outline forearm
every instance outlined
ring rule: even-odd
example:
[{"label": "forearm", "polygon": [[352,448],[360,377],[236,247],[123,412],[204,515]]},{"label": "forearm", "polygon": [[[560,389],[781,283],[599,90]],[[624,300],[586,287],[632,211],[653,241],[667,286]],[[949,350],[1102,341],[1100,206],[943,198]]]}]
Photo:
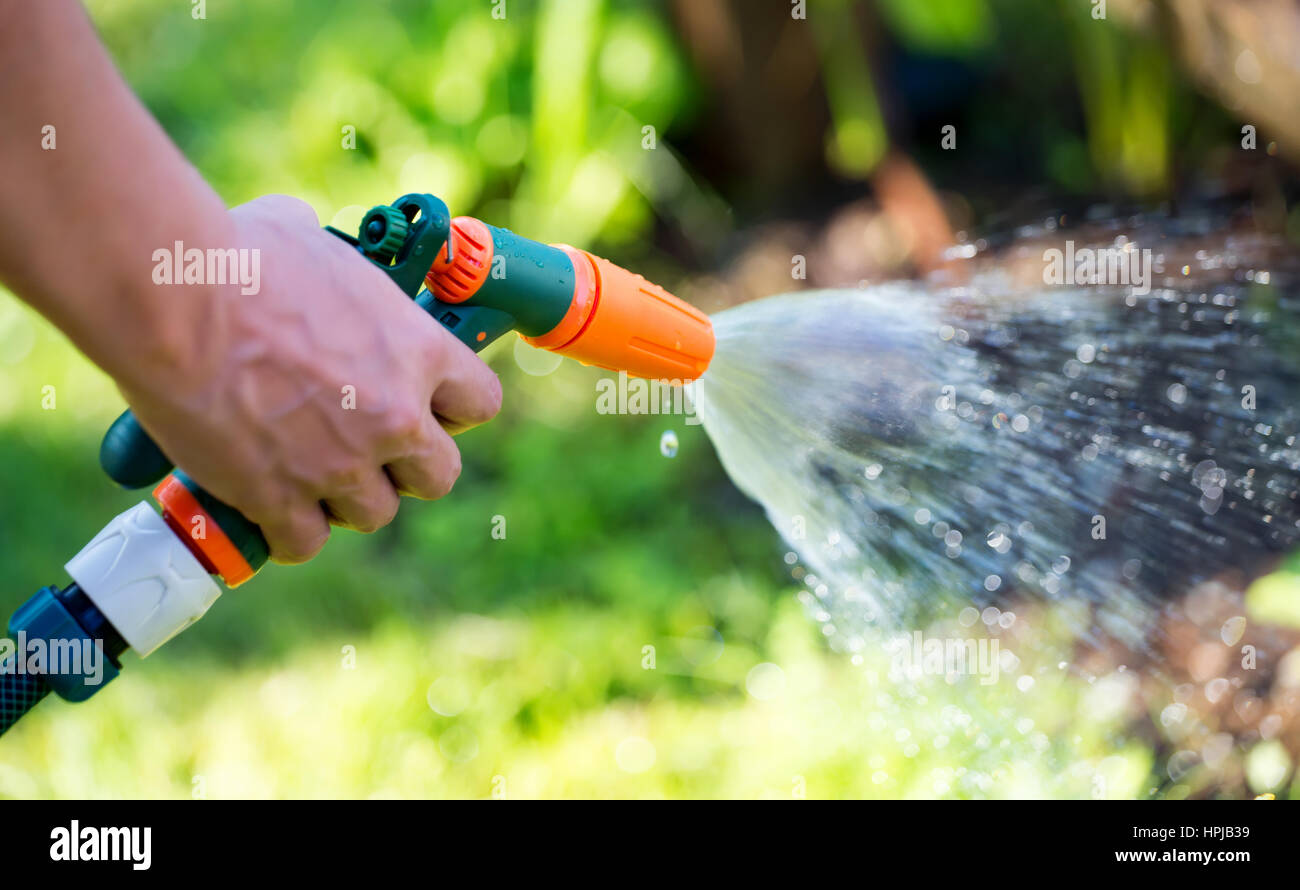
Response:
[{"label": "forearm", "polygon": [[[150,373],[187,348],[213,314],[210,292],[201,286],[160,287],[153,283],[153,252],[179,240],[200,248],[229,246],[234,234],[222,201],[181,154],[119,76],[77,0],[0,0],[0,112],[5,136],[0,142],[0,279],[64,331],[77,346],[124,385],[134,386],[136,373]],[[54,149],[48,148],[46,125],[53,126]]]}]

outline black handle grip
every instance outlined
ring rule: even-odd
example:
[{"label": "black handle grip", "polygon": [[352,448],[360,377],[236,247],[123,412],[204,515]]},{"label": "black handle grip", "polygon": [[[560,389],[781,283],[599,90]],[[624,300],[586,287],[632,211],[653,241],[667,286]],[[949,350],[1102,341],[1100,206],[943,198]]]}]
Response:
[{"label": "black handle grip", "polygon": [[121,414],[108,429],[102,441],[99,456],[101,466],[111,479],[125,488],[134,489],[146,487],[157,482],[173,469],[173,465],[135,418],[129,409]]}]

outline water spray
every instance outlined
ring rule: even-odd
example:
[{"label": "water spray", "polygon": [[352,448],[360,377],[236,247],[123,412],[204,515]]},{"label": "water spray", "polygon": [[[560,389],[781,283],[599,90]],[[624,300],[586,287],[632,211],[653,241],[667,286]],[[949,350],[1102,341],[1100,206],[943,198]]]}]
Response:
[{"label": "water spray", "polygon": [[[1151,650],[1160,616],[1200,583],[1228,577],[1243,585],[1300,544],[1300,257],[1281,240],[1257,233],[1220,237],[1211,222],[1191,215],[1184,219],[1127,221],[1095,236],[1100,243],[1151,243],[1154,268],[1149,284],[1054,285],[1033,251],[1034,232],[1019,233],[1015,255],[1025,257],[1022,280],[1005,260],[956,288],[908,282],[777,296],[740,305],[713,316],[718,352],[697,390],[699,415],[731,480],[762,506],[784,540],[801,599],[834,651],[857,654],[878,649],[884,638],[1010,602],[1068,604],[1073,635],[1084,641],[1116,640],[1140,652]],[[1037,233],[1040,244],[1060,243],[1051,233]]]},{"label": "water spray", "polygon": [[[0,670],[0,734],[52,691],[69,702],[86,700],[119,674],[121,656],[128,648],[145,657],[203,616],[225,587],[234,588],[250,580],[269,560],[269,547],[256,525],[214,497],[168,459],[128,409],[111,426],[103,439],[99,461],[109,477],[127,489],[152,488],[161,511],[142,501],[116,517],[64,566],[73,582],[62,588],[44,587],[15,611],[7,629],[17,648]],[[641,377],[685,382],[699,379],[713,359],[714,337],[710,318],[658,286],[591,253],[565,245],[547,246],[469,217],[451,218],[444,202],[428,194],[410,194],[366,212],[356,237],[326,226],[384,272],[423,309],[476,353],[512,330],[534,346],[592,365]]]}]

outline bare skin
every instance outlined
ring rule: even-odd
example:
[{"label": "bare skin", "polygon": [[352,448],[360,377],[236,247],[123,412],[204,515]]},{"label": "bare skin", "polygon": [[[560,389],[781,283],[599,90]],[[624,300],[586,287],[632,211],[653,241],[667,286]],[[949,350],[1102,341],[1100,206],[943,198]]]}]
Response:
[{"label": "bare skin", "polygon": [[[289,197],[268,196],[229,211],[123,83],[76,0],[0,0],[0,167],[0,280],[49,319],[116,381],[140,420],[169,457],[209,491],[260,525],[277,562],[302,562],[318,553],[333,524],[370,532],[392,521],[401,494],[433,500],[448,493],[460,472],[460,456],[451,434],[484,422],[498,412],[502,391],[494,373],[346,244],[321,230],[312,208]],[[239,284],[154,284],[154,252],[180,242],[197,249],[259,249],[262,279],[257,294],[242,294]],[[42,148],[47,125],[55,127],[55,149]]]}]

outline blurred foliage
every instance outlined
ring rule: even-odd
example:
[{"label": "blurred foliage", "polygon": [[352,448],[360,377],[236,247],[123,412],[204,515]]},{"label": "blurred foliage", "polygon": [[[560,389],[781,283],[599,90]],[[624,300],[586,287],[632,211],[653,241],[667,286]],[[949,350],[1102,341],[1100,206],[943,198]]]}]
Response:
[{"label": "blurred foliage", "polygon": [[[568,365],[543,378],[520,372],[505,341],[485,355],[504,375],[507,403],[499,420],[462,438],[466,469],[454,494],[440,504],[408,504],[390,529],[368,538],[340,531],[318,560],[297,569],[274,568],[219,600],[205,620],[144,663],[130,656],[123,676],[87,706],[45,703],[2,740],[0,794],[11,796],[507,796],[1181,796],[1199,791],[1195,776],[1171,785],[1149,749],[1120,735],[1128,717],[1107,711],[1105,689],[1059,671],[1055,662],[1019,666],[1027,686],[932,679],[905,697],[888,681],[882,653],[858,665],[829,652],[793,597],[773,531],[723,475],[701,431],[674,418],[596,416],[593,371]],[[718,245],[732,226],[727,171],[707,182],[676,147],[697,134],[709,100],[663,6],[634,0],[508,0],[506,22],[492,19],[490,2],[267,0],[254,4],[209,3],[205,22],[173,0],[100,0],[89,7],[127,77],[175,140],[231,204],[277,191],[309,199],[325,223],[353,228],[366,207],[411,191],[438,193],[452,207],[540,238],[602,249],[657,276],[684,274],[662,226],[690,242]],[[831,124],[806,136],[826,145],[828,167],[848,180],[866,174],[893,139],[912,144],[940,182],[993,209],[1008,186],[1047,182],[1058,190],[1095,193],[1113,185],[1145,195],[1168,185],[1173,122],[1188,99],[1154,44],[1120,33],[1080,40],[1057,4],[1003,0],[887,0],[877,9],[892,41],[886,54],[830,20],[815,31]],[[62,576],[61,564],[109,518],[140,498],[111,488],[95,464],[98,436],[123,405],[108,381],[37,316],[0,295],[0,493],[6,608]],[[1255,790],[1281,789],[1291,770],[1271,748],[1259,754]],[[961,158],[937,151],[938,121],[961,124]],[[661,458],[656,443],[670,425],[682,439],[678,458]],[[911,112],[886,132],[882,95]],[[57,410],[41,409],[44,386],[56,387]],[[1045,631],[1066,656],[1067,627]],[[506,540],[490,537],[496,515],[507,518]]]},{"label": "blurred foliage", "polygon": [[[193,21],[188,4],[139,0],[91,4],[98,25],[131,83],[177,141],[233,204],[272,190],[294,194],[312,202],[326,221],[352,226],[367,206],[412,190],[434,192],[458,213],[476,213],[559,242],[628,241],[643,232],[655,203],[678,197],[647,188],[640,149],[643,126],[668,130],[689,108],[689,76],[664,19],[647,4],[608,4],[604,0],[510,1],[505,21],[491,18],[491,4],[447,4],[410,0],[376,3],[306,0],[259,3],[255,13],[210,3],[207,20]],[[356,131],[356,150],[343,149],[347,127]]]},{"label": "blurred foliage", "polygon": [[[1155,20],[1139,26],[1113,10],[1106,20],[1093,19],[1094,4],[1072,0],[944,0],[930,4],[885,0],[878,5],[893,42],[877,62],[887,73],[899,111],[891,122],[894,139],[915,150],[936,183],[963,196],[976,211],[976,220],[988,224],[1011,199],[1019,202],[1028,189],[1056,202],[1075,195],[1086,200],[1155,200],[1183,194],[1212,195],[1229,175],[1227,157],[1246,160],[1232,151],[1239,128],[1225,111],[1200,94],[1171,57],[1169,42]],[[960,151],[939,151],[937,132],[946,123],[957,127]]]},{"label": "blurred foliage", "polygon": [[917,3],[906,0],[881,0],[879,7],[882,15],[900,41],[914,49],[938,52],[968,52],[987,47],[993,37],[994,31],[992,11],[984,0],[934,0],[924,3]]},{"label": "blurred foliage", "polygon": [[1246,604],[1252,619],[1265,623],[1300,629],[1300,553],[1289,555],[1273,573],[1256,580],[1247,591]]},{"label": "blurred foliage", "polygon": [[838,16],[814,15],[811,22],[818,44],[818,53],[832,119],[832,128],[827,140],[827,156],[835,169],[849,176],[864,176],[870,173],[883,158],[888,148],[888,138],[866,52],[855,30],[845,27],[845,20],[851,21],[852,5],[841,0],[833,6]]},{"label": "blurred foliage", "polygon": [[1142,197],[1163,194],[1169,186],[1170,106],[1175,99],[1171,70],[1172,64],[1159,42],[1151,36],[1133,34],[1097,23],[1083,3],[1066,7],[1080,92],[1082,96],[1093,165],[1112,183]]}]

